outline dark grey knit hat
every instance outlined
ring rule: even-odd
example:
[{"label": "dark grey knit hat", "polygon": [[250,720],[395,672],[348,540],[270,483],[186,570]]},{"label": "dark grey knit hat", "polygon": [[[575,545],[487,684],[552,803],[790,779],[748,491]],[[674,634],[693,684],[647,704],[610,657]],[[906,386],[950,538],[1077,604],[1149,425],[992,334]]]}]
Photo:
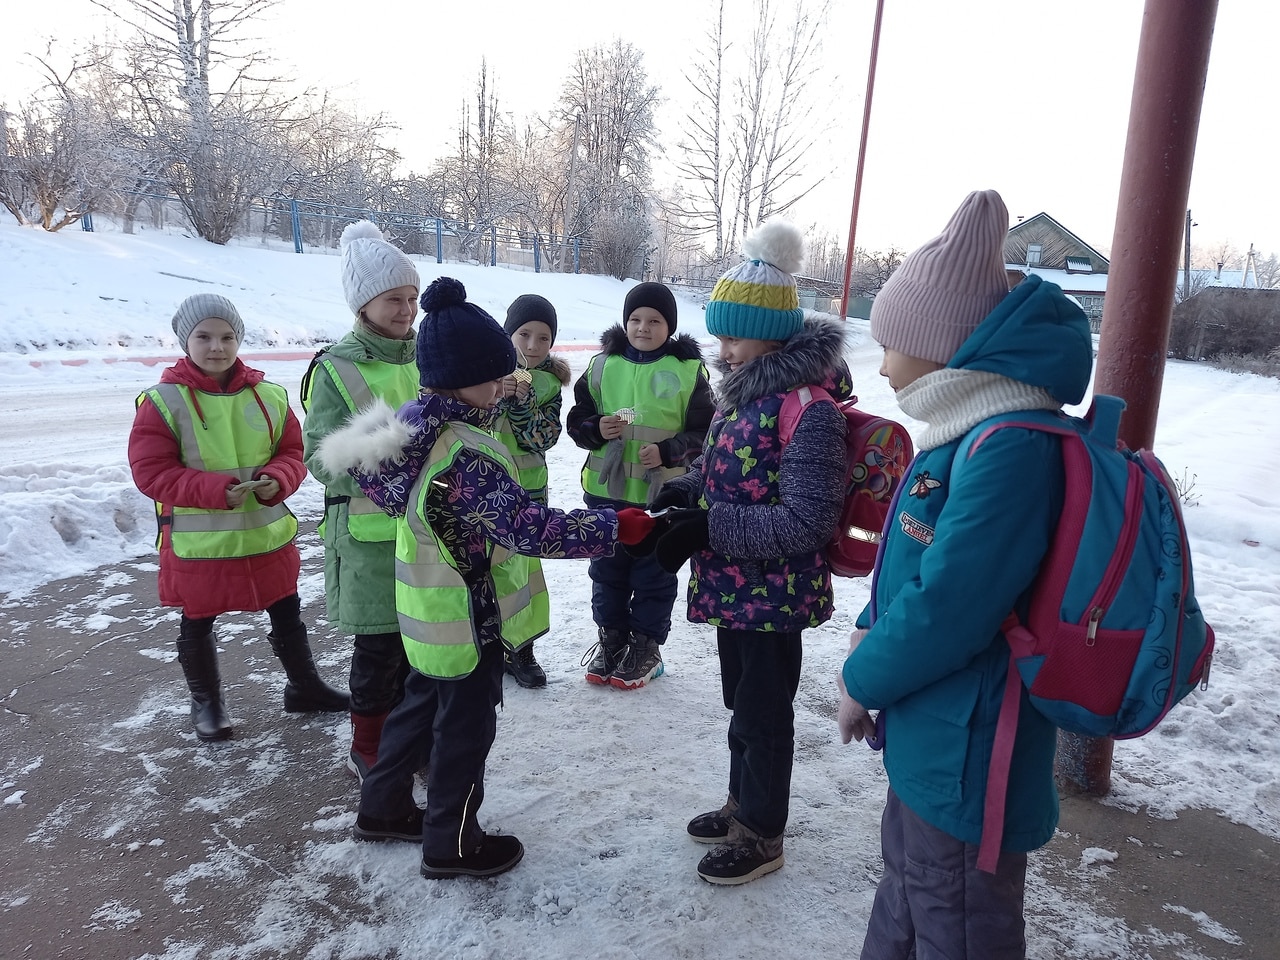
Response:
[{"label": "dark grey knit hat", "polygon": [[550,328],[551,341],[554,345],[557,333],[557,316],[554,306],[545,298],[536,294],[525,294],[516,298],[508,308],[504,325],[505,332],[510,336],[526,323],[536,320],[545,324]]}]

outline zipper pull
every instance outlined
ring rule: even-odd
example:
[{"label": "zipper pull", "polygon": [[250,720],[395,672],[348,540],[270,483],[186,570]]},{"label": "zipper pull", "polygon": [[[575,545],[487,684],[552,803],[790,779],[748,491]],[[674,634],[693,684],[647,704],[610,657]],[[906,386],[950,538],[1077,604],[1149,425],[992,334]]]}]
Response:
[{"label": "zipper pull", "polygon": [[1205,692],[1208,688],[1211,667],[1213,657],[1211,652],[1205,660],[1200,682],[1199,689]]},{"label": "zipper pull", "polygon": [[1094,646],[1096,641],[1096,636],[1100,621],[1105,613],[1104,608],[1100,606],[1095,606],[1090,612],[1087,628],[1086,637],[1086,645],[1090,647]]}]

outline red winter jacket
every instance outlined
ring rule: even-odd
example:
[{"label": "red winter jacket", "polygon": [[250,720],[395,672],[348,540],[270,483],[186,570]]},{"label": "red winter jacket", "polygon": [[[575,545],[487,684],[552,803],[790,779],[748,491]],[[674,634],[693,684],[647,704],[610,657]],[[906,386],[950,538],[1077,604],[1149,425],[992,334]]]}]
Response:
[{"label": "red winter jacket", "polygon": [[[301,558],[292,541],[268,554],[244,558],[191,560],[174,556],[169,540],[169,526],[162,527],[160,552],[159,595],[163,606],[181,606],[185,615],[195,620],[231,611],[259,611],[296,592]],[[167,506],[176,505],[209,509],[226,507],[226,490],[238,481],[233,476],[188,468],[183,462],[179,442],[153,403],[147,398],[138,407],[129,439],[128,457],[136,486],[145,495]],[[281,490],[276,498],[265,503],[272,506],[296,492],[306,475],[300,424],[290,409],[276,453],[260,472],[278,481]],[[225,390],[185,357],[162,372],[161,382],[181,384],[207,394],[230,393],[263,382],[264,374],[237,359]]]}]

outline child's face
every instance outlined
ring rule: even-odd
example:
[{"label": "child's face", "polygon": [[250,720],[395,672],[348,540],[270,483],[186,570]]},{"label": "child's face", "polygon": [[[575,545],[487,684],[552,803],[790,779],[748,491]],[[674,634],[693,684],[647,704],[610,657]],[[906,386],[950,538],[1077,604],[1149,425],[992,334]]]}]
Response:
[{"label": "child's face", "polygon": [[511,337],[524,366],[530,369],[537,367],[547,356],[552,345],[552,339],[550,327],[545,322],[533,320],[525,323],[515,330]]},{"label": "child's face", "polygon": [[640,351],[652,351],[662,346],[668,338],[669,326],[663,315],[655,309],[642,305],[631,312],[626,322],[626,335],[631,346]]},{"label": "child's face", "polygon": [[215,379],[221,379],[230,371],[237,357],[239,344],[234,330],[229,322],[221,318],[205,318],[193,328],[185,346],[186,352],[194,364],[207,375]]},{"label": "child's face", "polygon": [[759,357],[777,350],[780,345],[778,341],[720,336],[719,358],[728,364],[731,370],[735,371],[747,363]]},{"label": "child's face", "polygon": [[944,365],[928,360],[907,355],[886,347],[885,346],[882,364],[879,371],[880,375],[888,379],[891,387],[896,393],[926,374],[943,369]]},{"label": "child's face", "polygon": [[378,334],[389,339],[405,339],[413,323],[418,308],[418,289],[411,285],[405,285],[382,293],[364,306],[361,312],[368,325]]},{"label": "child's face", "polygon": [[475,408],[487,410],[492,409],[496,404],[502,390],[502,378],[462,388],[458,388],[452,391],[455,397]]}]

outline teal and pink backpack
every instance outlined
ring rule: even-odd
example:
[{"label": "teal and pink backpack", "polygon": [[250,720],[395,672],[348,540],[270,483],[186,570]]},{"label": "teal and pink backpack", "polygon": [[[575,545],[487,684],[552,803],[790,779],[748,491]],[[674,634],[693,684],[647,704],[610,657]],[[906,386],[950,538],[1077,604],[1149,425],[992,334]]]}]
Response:
[{"label": "teal and pink backpack", "polygon": [[1023,688],[1032,706],[1063,731],[1094,737],[1135,738],[1150,732],[1193,688],[1207,686],[1215,636],[1195,599],[1190,550],[1177,489],[1160,461],[1149,450],[1130,451],[1117,439],[1123,399],[1097,395],[1086,420],[1042,411],[1006,414],[973,427],[960,446],[966,459],[995,431],[1012,426],[1060,434],[1065,471],[1065,500],[1054,538],[1035,580],[1025,622],[1012,613],[1002,627],[1011,649],[1010,665],[989,770],[979,868],[993,872],[1000,847],[1009,770]]}]

